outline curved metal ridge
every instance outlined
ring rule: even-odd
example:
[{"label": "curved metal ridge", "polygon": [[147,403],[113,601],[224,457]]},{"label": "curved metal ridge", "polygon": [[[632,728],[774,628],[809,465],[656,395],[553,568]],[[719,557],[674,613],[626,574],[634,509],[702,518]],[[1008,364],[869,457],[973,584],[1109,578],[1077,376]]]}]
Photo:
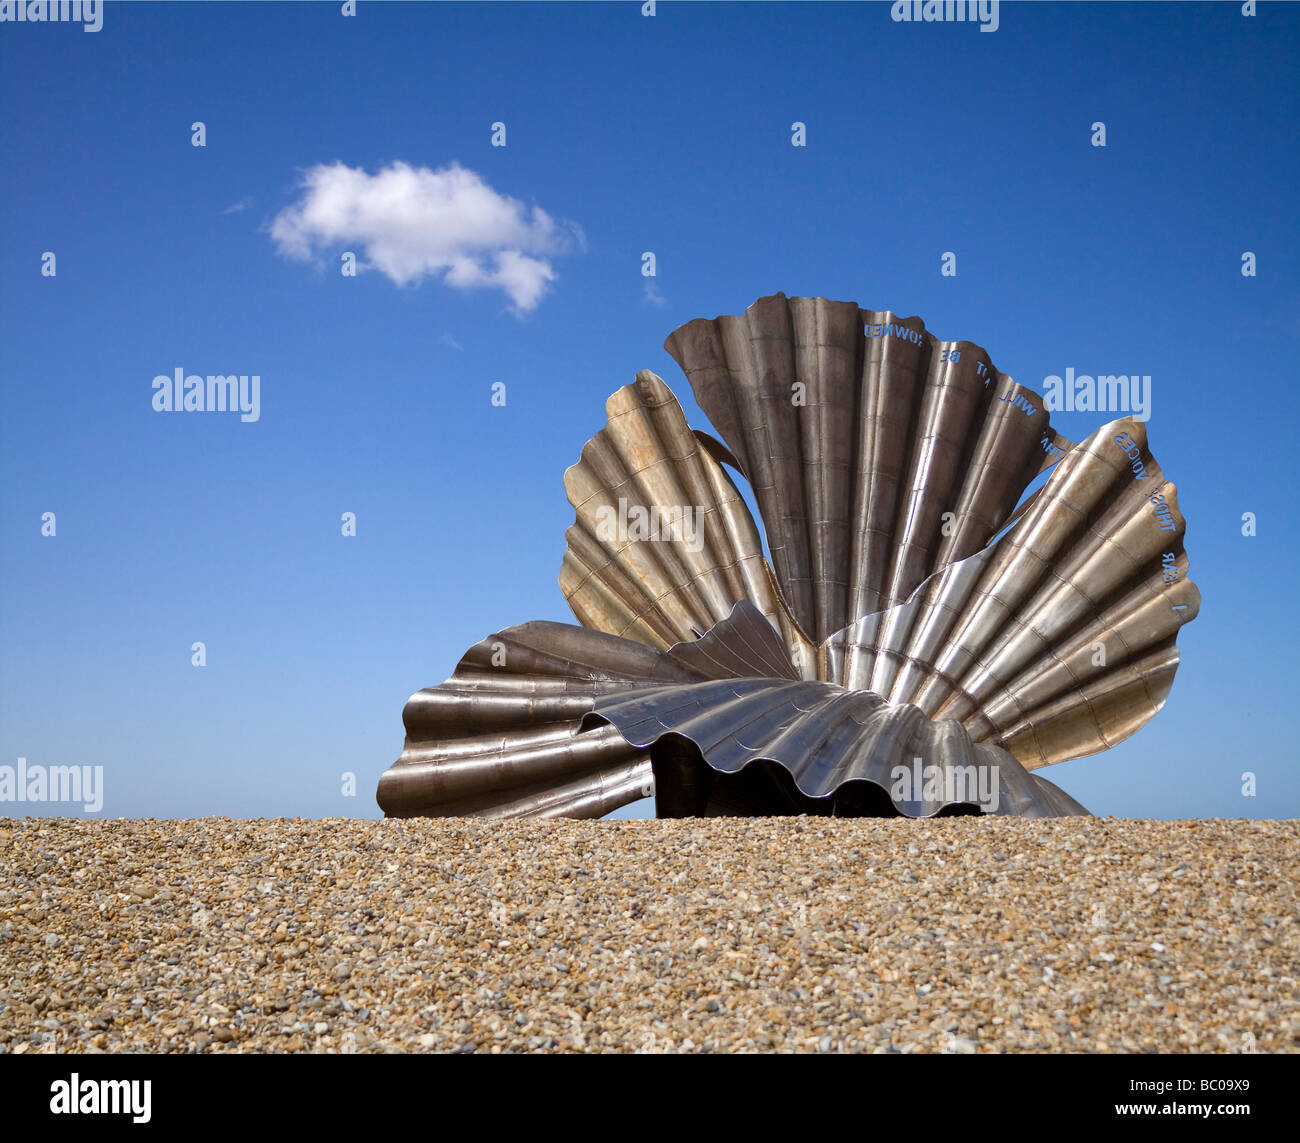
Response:
[{"label": "curved metal ridge", "polygon": [[623,671],[611,670],[607,655],[613,637],[561,624],[528,624],[493,634],[469,650],[447,682],[412,694],[402,713],[406,731],[403,753],[380,778],[377,799],[387,816],[546,816],[599,817],[646,795],[653,782],[649,758],[615,734],[580,735],[580,721],[599,694],[638,685],[659,658],[652,651],[631,643]]},{"label": "curved metal ridge", "polygon": [[752,602],[741,599],[728,617],[716,625],[700,640],[677,644],[664,654],[664,662],[699,679],[728,679],[766,677],[794,680],[800,679],[779,636],[770,623]]},{"label": "curved metal ridge", "polygon": [[559,586],[581,624],[663,649],[701,634],[729,615],[736,601],[750,598],[780,631],[809,674],[814,670],[815,654],[782,603],[752,515],[716,456],[726,450],[706,435],[692,432],[671,389],[651,371],[641,371],[635,382],[615,392],[607,401],[607,425],[582,448],[581,459],[564,473],[565,490],[578,518],[568,530]]},{"label": "curved metal ridge", "polygon": [[582,732],[581,721],[599,696],[661,685],[761,674],[797,678],[778,635],[756,607],[746,600],[702,639],[660,651],[612,635],[567,624],[533,621],[488,636],[465,653],[450,680],[412,695],[402,713],[407,735],[403,753],[380,779],[377,799],[389,816],[547,816],[598,817],[651,793],[653,778],[649,757],[609,728]]},{"label": "curved metal ridge", "polygon": [[[664,344],[689,379],[698,404],[718,429],[754,489],[778,583],[795,619],[815,642],[822,642],[859,617],[902,603],[931,572],[981,549],[1009,518],[1029,481],[1073,445],[1052,429],[1040,397],[996,370],[983,349],[967,341],[939,341],[926,331],[923,321],[820,298],[789,298],[781,293],[755,301],[742,315],[693,320],[672,333]],[[944,528],[946,512],[957,527]]]},{"label": "curved metal ridge", "polygon": [[[896,812],[911,817],[928,817],[958,806],[977,806],[982,812],[1041,817],[1087,812],[1060,789],[1030,775],[1012,755],[996,746],[976,744],[956,720],[930,721],[913,705],[891,705],[870,692],[846,690],[829,683],[761,678],[673,685],[599,697],[582,724],[588,728],[614,727],[632,745],[650,750],[662,799],[674,773],[672,752],[662,762],[654,751],[666,738],[686,741],[709,768],[723,775],[738,775],[754,764],[772,763],[786,770],[802,798],[790,799],[784,811],[802,807],[803,799],[825,802],[832,812],[853,813],[855,783],[869,783],[887,795]],[[711,782],[695,776],[696,804],[683,807],[686,813],[707,814]]]},{"label": "curved metal ridge", "polygon": [[905,604],[852,623],[829,647],[828,675],[844,686],[873,690],[895,703],[914,703],[930,717],[959,719],[978,740],[999,743],[1032,768],[1094,753],[1128,737],[1153,717],[1166,700],[1178,662],[1177,632],[1198,613],[1200,596],[1190,579],[1176,490],[1149,452],[1143,423],[1126,417],[1104,426],[1066,456],[1021,519],[989,548],[930,577]]}]

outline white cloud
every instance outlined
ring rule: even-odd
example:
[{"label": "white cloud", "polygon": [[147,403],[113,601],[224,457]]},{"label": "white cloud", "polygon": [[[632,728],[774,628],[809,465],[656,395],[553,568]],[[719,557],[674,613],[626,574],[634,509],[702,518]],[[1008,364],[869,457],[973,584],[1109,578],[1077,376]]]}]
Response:
[{"label": "white cloud", "polygon": [[457,351],[463,352],[463,348],[455,338],[450,333],[444,332],[439,339],[440,343],[449,347]]},{"label": "white cloud", "polygon": [[396,162],[374,174],[338,162],[314,166],[304,173],[300,198],[273,218],[269,232],[281,254],[306,261],[328,246],[359,247],[364,253],[363,268],[377,268],[399,286],[440,275],[445,283],[459,289],[500,288],[519,312],[532,310],[556,277],[550,258],[583,247],[582,230],[575,224],[555,220],[545,211],[495,191],[477,173],[453,163],[436,170]]},{"label": "white cloud", "polygon": [[246,196],[237,202],[225,208],[222,212],[223,215],[241,212],[251,206],[254,200],[251,196]]},{"label": "white cloud", "polygon": [[667,304],[665,298],[659,290],[654,278],[647,278],[644,280],[643,299],[645,303],[661,307]]}]

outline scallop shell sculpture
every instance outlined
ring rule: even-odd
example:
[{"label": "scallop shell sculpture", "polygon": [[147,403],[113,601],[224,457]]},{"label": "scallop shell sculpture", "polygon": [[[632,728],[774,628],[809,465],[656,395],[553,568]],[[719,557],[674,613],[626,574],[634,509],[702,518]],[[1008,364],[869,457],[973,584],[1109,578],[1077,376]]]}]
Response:
[{"label": "scallop shell sculpture", "polygon": [[[659,816],[808,814],[924,816],[979,812],[1042,816],[1087,813],[1072,797],[1033,771],[1103,750],[1134,733],[1164,705],[1178,664],[1177,632],[1200,607],[1188,570],[1176,490],[1149,452],[1144,424],[1122,417],[1076,445],[1054,432],[1040,398],[997,371],[980,346],[934,339],[920,321],[841,302],[777,295],[756,301],[742,316],[690,321],[665,342],[720,437],[692,429],[671,389],[649,370],[607,400],[607,420],[563,479],[577,518],[568,530],[559,586],[581,626],[533,621],[492,634],[467,652],[448,681],[413,694],[404,709],[405,751],[380,779],[377,801],[388,816],[601,816],[654,793]],[[764,526],[762,535],[731,473],[747,480]]]}]

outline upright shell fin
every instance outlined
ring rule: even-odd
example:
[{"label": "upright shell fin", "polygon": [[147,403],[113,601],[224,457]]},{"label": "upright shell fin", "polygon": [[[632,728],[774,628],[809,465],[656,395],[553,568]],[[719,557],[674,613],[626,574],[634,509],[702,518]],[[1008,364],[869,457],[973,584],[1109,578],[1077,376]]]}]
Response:
[{"label": "upright shell fin", "polygon": [[692,432],[671,389],[651,371],[641,371],[635,382],[615,392],[607,401],[607,425],[583,446],[580,460],[565,472],[565,489],[578,517],[568,530],[559,586],[581,624],[662,649],[699,636],[730,614],[737,601],[749,598],[782,634],[794,658],[810,676],[815,672],[815,650],[782,603],[752,515],[716,456],[726,450],[706,436]]},{"label": "upright shell fin", "polygon": [[832,642],[829,676],[844,686],[875,691],[894,703],[913,703],[932,718],[958,718],[979,741],[998,742],[1031,768],[1097,752],[1123,740],[1147,722],[1165,703],[1178,662],[1177,632],[1199,612],[1200,593],[1187,577],[1184,525],[1175,490],[1149,452],[1144,424],[1126,417],[1102,427],[1063,459],[1024,515],[992,546],[933,575],[906,603],[857,621]]},{"label": "upright shell fin", "polygon": [[1040,397],[997,371],[982,348],[965,341],[937,341],[920,321],[821,298],[789,298],[780,293],[757,301],[742,315],[692,320],[669,336],[664,346],[685,372],[699,404],[731,449],[755,493],[778,583],[794,618],[815,642],[822,642],[858,618],[903,602],[929,574],[982,548],[1005,524],[1030,481],[1071,446],[1051,428]]}]

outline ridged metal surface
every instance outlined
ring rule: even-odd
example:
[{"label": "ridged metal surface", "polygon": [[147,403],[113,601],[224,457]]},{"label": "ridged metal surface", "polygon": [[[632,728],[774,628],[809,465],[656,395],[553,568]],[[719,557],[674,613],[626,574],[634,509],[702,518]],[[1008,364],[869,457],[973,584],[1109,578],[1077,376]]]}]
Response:
[{"label": "ridged metal surface", "polygon": [[[691,742],[707,766],[724,774],[739,774],[751,765],[775,764],[787,770],[801,798],[785,798],[785,813],[803,808],[804,799],[826,802],[828,812],[854,814],[859,803],[853,783],[870,783],[889,798],[898,814],[924,818],[958,806],[978,806],[983,812],[1039,817],[1088,812],[1056,786],[1032,776],[1012,755],[996,746],[976,744],[956,720],[931,721],[912,705],[891,705],[870,692],[848,690],[823,682],[747,679],[668,686],[598,698],[584,725],[599,727],[603,720],[631,743],[652,751],[668,735]],[[694,815],[708,812],[707,795],[692,808]],[[664,778],[656,765],[659,786],[663,793]]]},{"label": "ridged metal surface", "polygon": [[857,621],[835,643],[828,676],[846,687],[872,690],[893,703],[914,703],[930,717],[959,719],[977,740],[1001,743],[1029,769],[1094,753],[1127,738],[1156,714],[1167,698],[1178,663],[1177,633],[1199,613],[1200,594],[1190,579],[1177,491],[1148,450],[1144,424],[1128,417],[1104,426],[1066,456],[1024,515],[995,544],[931,577],[906,604]]},{"label": "ridged metal surface", "polygon": [[[728,615],[739,599],[751,600],[783,632],[795,658],[801,658],[810,674],[816,669],[814,649],[796,628],[779,595],[754,519],[716,456],[722,447],[691,430],[675,397],[666,384],[649,370],[640,372],[635,382],[615,392],[606,403],[607,425],[582,448],[580,460],[563,474],[566,492],[578,516],[568,530],[559,586],[581,624],[662,649],[699,636]],[[671,520],[671,513],[689,512],[694,525],[691,544],[666,535],[672,527],[661,527],[658,539],[632,540],[601,527],[601,523],[652,508]]]},{"label": "ridged metal surface", "polygon": [[640,688],[755,675],[797,678],[778,636],[756,608],[746,600],[737,623],[717,625],[707,637],[661,652],[632,641],[567,624],[534,621],[496,633],[470,648],[446,683],[414,693],[402,713],[407,735],[402,756],[381,776],[377,801],[388,816],[539,816],[598,817],[654,792],[650,757],[607,727],[582,732],[581,721],[601,696]]},{"label": "ridged metal surface", "polygon": [[[864,800],[856,786],[867,782],[888,799],[894,812],[917,818],[976,803],[986,812],[1038,817],[1086,813],[1083,807],[1050,783],[1032,777],[1015,758],[997,746],[976,744],[956,720],[931,721],[914,705],[892,705],[873,693],[797,678],[776,632],[752,604],[743,601],[702,640],[672,650],[666,659],[708,676],[706,681],[657,685],[599,696],[581,725],[599,731],[614,727],[627,742],[650,751],[661,801],[677,801],[677,813],[708,814],[714,780],[696,765],[683,770],[683,762],[696,761],[723,775],[736,775],[770,763],[785,769],[793,783],[792,791],[767,782],[773,798],[762,807],[767,811],[857,813],[865,806],[876,812],[884,802],[879,796]],[[668,788],[685,773],[695,795]],[[682,742],[694,747],[697,759],[682,758]]]},{"label": "ridged metal surface", "polygon": [[[577,518],[569,530],[560,584],[582,627],[534,622],[497,633],[470,650],[447,683],[414,694],[405,709],[406,750],[380,781],[379,802],[388,814],[600,816],[657,788],[659,813],[949,813],[971,802],[894,787],[901,766],[933,766],[940,779],[965,767],[997,767],[1002,812],[1031,815],[1087,812],[1029,770],[1113,746],[1163,706],[1178,662],[1176,632],[1198,612],[1199,594],[1189,580],[1176,492],[1149,453],[1143,423],[1114,421],[1077,447],[1052,430],[1039,398],[996,371],[979,346],[934,340],[920,321],[845,303],[778,295],[755,302],[742,316],[687,323],[666,342],[723,439],[691,429],[670,388],[649,370],[608,399],[606,422],[564,477]],[[689,511],[698,532],[611,533],[608,522],[654,511],[669,523]],[[766,528],[770,565],[758,529],[726,466],[749,478]],[[1055,464],[1042,489],[1022,500],[1032,478]]]},{"label": "ridged metal surface", "polygon": [[[1013,758],[994,746],[976,746],[958,722],[932,722],[913,706],[889,706],[876,695],[799,679],[777,632],[753,604],[743,600],[703,638],[659,652],[634,642],[569,625],[535,622],[495,633],[469,650],[448,682],[413,695],[403,712],[408,734],[404,753],[380,780],[379,803],[389,816],[599,817],[663,787],[668,806],[682,803],[682,754],[658,740],[672,734],[695,745],[699,764],[723,775],[736,774],[760,760],[784,767],[794,782],[793,791],[765,804],[767,812],[890,812],[927,817],[970,801],[961,797],[925,797],[926,786],[917,781],[903,798],[891,796],[895,766],[938,766],[938,790],[949,780],[978,783],[982,769],[986,791],[997,774],[998,812],[1035,816],[1087,812],[1050,784],[1032,780]],[[885,797],[864,800],[854,785],[871,783]],[[692,785],[711,791],[714,781],[696,776]],[[705,796],[698,812],[714,808]]]},{"label": "ridged metal surface", "polygon": [[406,738],[403,754],[380,779],[377,801],[388,816],[549,816],[598,817],[646,795],[653,783],[649,757],[612,732],[579,735],[580,722],[599,694],[630,688],[652,678],[661,656],[637,644],[569,625],[537,622],[525,624],[491,635],[468,651],[447,683],[414,693],[403,710]]},{"label": "ridged metal surface", "polygon": [[[685,372],[700,407],[715,425],[754,490],[779,586],[798,624],[818,644],[860,617],[903,602],[934,570],[979,551],[1006,522],[1031,479],[1072,446],[1051,428],[1040,397],[996,370],[983,349],[967,341],[937,341],[920,320],[819,298],[789,298],[780,293],[758,300],[741,315],[690,321],[670,335],[664,346]],[[944,513],[952,513],[955,526],[944,533]]]}]

